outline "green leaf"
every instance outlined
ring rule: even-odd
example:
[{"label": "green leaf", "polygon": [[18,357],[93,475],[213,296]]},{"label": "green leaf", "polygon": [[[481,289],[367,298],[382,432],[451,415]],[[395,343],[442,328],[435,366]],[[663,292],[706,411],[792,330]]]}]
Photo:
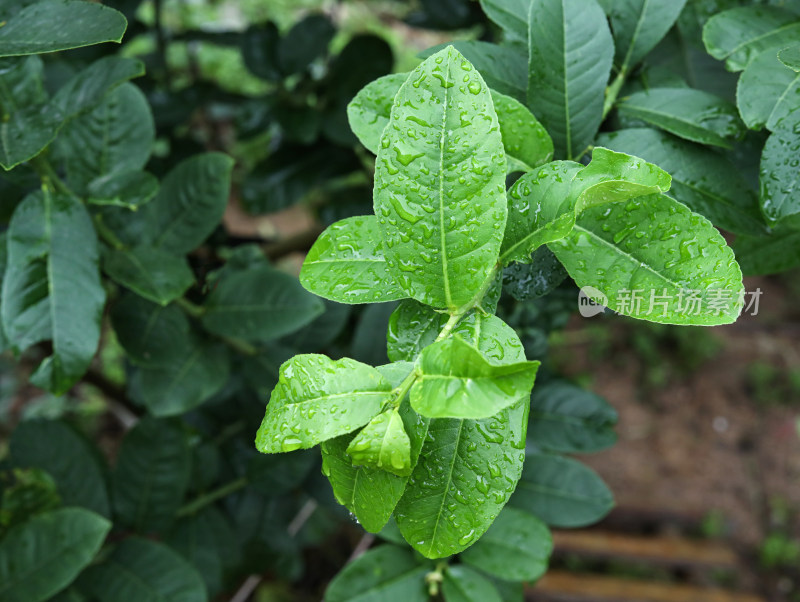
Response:
[{"label": "green leaf", "polygon": [[148,408],[149,412],[156,416],[171,416],[181,414],[201,405],[219,391],[226,384],[229,375],[230,361],[226,347],[221,344],[203,340],[196,336],[190,336],[177,353],[157,363],[147,361],[134,375],[129,384],[133,390],[132,396]]},{"label": "green leaf", "polygon": [[503,270],[503,291],[520,301],[524,301],[541,297],[556,289],[567,278],[567,273],[555,256],[546,246],[540,246],[532,255],[529,263],[512,263]]},{"label": "green leaf", "polygon": [[0,542],[0,595],[5,602],[38,602],[46,600],[68,585],[93,558],[100,548],[112,525],[108,520],[92,512],[79,508],[65,508],[38,515],[10,530]]},{"label": "green leaf", "polygon": [[177,511],[181,505],[189,484],[191,457],[187,435],[179,426],[166,420],[144,417],[128,432],[123,440],[112,476],[113,505],[118,521],[142,533],[158,532],[168,528],[173,522]]},{"label": "green leaf", "polygon": [[734,242],[733,247],[742,270],[745,275],[765,275],[779,273],[800,266],[800,230],[786,227],[779,227],[769,234],[760,237],[738,236]]},{"label": "green leaf", "polygon": [[80,578],[81,588],[91,592],[93,598],[101,602],[118,602],[123,599],[140,602],[206,602],[208,598],[206,590],[200,575],[195,568],[169,547],[160,543],[135,537],[130,537],[122,541],[104,561],[89,568]]},{"label": "green leaf", "polygon": [[322,297],[342,303],[372,303],[390,301],[407,297],[406,293],[396,284],[385,259],[379,224],[376,216],[359,216],[345,219],[332,224],[319,237],[305,258],[299,280],[306,289]]},{"label": "green leaf", "polygon": [[0,29],[0,56],[15,56],[46,53],[88,46],[105,42],[120,42],[127,26],[127,22],[123,15],[115,10],[95,3],[72,0],[46,0],[24,8],[14,16]]},{"label": "green leaf", "polygon": [[286,452],[310,447],[327,440],[350,432],[366,424],[380,412],[382,405],[392,399],[391,386],[375,368],[347,358],[335,361],[318,354],[296,355],[281,366],[278,384],[272,392],[264,418],[256,436],[256,448],[263,453]]},{"label": "green leaf", "polygon": [[[376,163],[375,184],[375,209],[383,235],[386,260],[399,284],[411,297],[430,305],[455,310],[471,301],[493,271],[502,239],[502,226],[506,221],[505,186],[505,162],[500,131],[490,95],[483,79],[466,59],[451,46],[427,59],[413,71],[398,93],[389,123],[384,132]],[[414,136],[407,134],[411,123]]]},{"label": "green leaf", "polygon": [[225,584],[225,570],[235,563],[239,552],[232,527],[223,514],[213,506],[208,506],[198,513],[180,519],[165,538],[165,542],[178,552],[196,569],[203,579],[211,595],[219,593]]},{"label": "green leaf", "polygon": [[618,106],[619,110],[623,115],[649,123],[687,140],[709,145],[732,148],[731,140],[743,135],[743,129],[735,106],[714,95],[698,90],[687,88],[652,88],[648,90],[635,93],[623,100]]},{"label": "green leaf", "polygon": [[539,519],[525,511],[507,506],[500,514],[497,519],[479,541],[460,555],[462,561],[500,579],[512,581],[536,581],[546,572],[553,545],[549,530]]},{"label": "green leaf", "polygon": [[28,57],[17,59],[0,59],[0,100],[3,106],[3,119],[0,123],[0,166],[7,170],[36,156],[53,141],[62,121],[60,115],[47,104],[45,92],[43,88],[43,63],[39,57]]},{"label": "green leaf", "polygon": [[595,0],[538,0],[531,4],[529,38],[530,53],[527,104],[542,123],[553,138],[556,157],[570,159],[578,157],[592,141],[602,121],[604,93],[613,62],[614,46],[605,15]]},{"label": "green leaf", "polygon": [[620,203],[588,209],[577,222],[572,233],[565,238],[548,244],[579,287],[589,287],[587,294],[604,305],[627,316],[660,323],[710,326],[734,322],[741,311],[743,288],[740,269],[724,239],[709,221],[667,196],[652,195],[633,199],[626,204]]},{"label": "green leaf", "polygon": [[709,54],[720,60],[725,60],[727,68],[732,71],[742,71],[763,50],[773,46],[786,46],[796,41],[800,30],[800,20],[797,15],[785,9],[771,6],[745,6],[731,9],[712,16],[706,23],[703,29],[703,42]]},{"label": "green leaf", "polygon": [[424,577],[432,569],[428,563],[420,562],[410,550],[391,545],[383,545],[366,552],[347,565],[331,582],[325,593],[325,602],[378,602],[401,599],[405,602],[427,602],[429,599]]},{"label": "green leaf", "polygon": [[540,362],[492,363],[475,347],[467,343],[458,334],[426,347],[421,353],[416,368],[418,376],[410,391],[410,398],[413,409],[422,415],[435,418],[464,418],[477,420],[491,417],[520,400],[529,397]]},{"label": "green leaf", "polygon": [[414,300],[404,300],[391,315],[387,335],[387,351],[389,359],[394,362],[404,360],[413,361],[423,349],[434,342],[449,318],[446,314],[436,312],[430,308]]},{"label": "green leaf", "polygon": [[530,111],[521,103],[515,99],[495,91],[491,91],[494,106],[497,113],[503,143],[510,172],[512,159],[519,170],[528,171],[551,160],[553,156],[553,143],[548,133]]},{"label": "green leaf", "polygon": [[800,75],[788,67],[778,59],[773,48],[766,50],[757,56],[746,68],[739,79],[737,87],[737,102],[742,119],[749,129],[760,129],[764,127],[774,132],[780,121],[788,116],[787,123],[793,122],[792,114],[800,110],[800,102],[798,98],[800,91]]},{"label": "green leaf", "polygon": [[268,341],[287,334],[309,323],[325,310],[322,302],[305,291],[295,278],[264,263],[246,270],[231,274],[221,279],[205,302],[202,323],[205,329],[217,335],[236,337],[253,341]]},{"label": "green leaf", "polygon": [[552,381],[535,389],[532,397],[528,437],[536,446],[546,450],[565,453],[583,453],[600,451],[613,445],[617,439],[614,429],[618,416],[616,410],[602,398],[582,388],[565,381]]},{"label": "green leaf", "polygon": [[269,21],[262,25],[251,25],[244,33],[241,40],[242,56],[245,64],[252,73],[261,78],[271,81],[280,81],[283,75],[279,64],[278,51],[280,43],[280,33],[275,23]]},{"label": "green leaf", "polygon": [[[527,77],[526,55],[519,49],[511,46],[502,46],[480,41],[454,41],[451,45],[467,59],[480,73],[486,82],[492,89],[524,102],[527,94],[525,84]],[[446,48],[446,43],[432,47],[420,54],[420,58],[426,58]]]},{"label": "green leaf", "polygon": [[205,153],[184,160],[167,174],[156,197],[142,208],[143,219],[148,224],[147,241],[168,252],[178,255],[183,255],[195,249],[208,237],[219,224],[228,201],[231,173],[234,162],[231,158],[221,153]]},{"label": "green leaf", "polygon": [[659,166],[673,176],[671,194],[679,201],[711,220],[716,226],[735,233],[756,235],[764,233],[765,229],[755,194],[738,169],[727,159],[719,154],[695,144],[678,139],[668,134],[648,129],[628,129],[599,136],[597,142],[616,150],[638,156]]},{"label": "green leaf", "polygon": [[364,146],[374,154],[378,153],[381,135],[389,121],[391,109],[396,93],[408,77],[407,72],[382,76],[363,87],[348,105],[347,109],[348,121],[353,132]]},{"label": "green leaf", "polygon": [[2,301],[3,281],[6,270],[7,262],[7,240],[6,233],[0,233],[0,353],[4,352],[8,347],[8,341],[4,331],[2,318],[3,314],[2,309]]},{"label": "green leaf", "polygon": [[790,216],[800,213],[800,199],[797,194],[800,189],[800,171],[797,158],[800,151],[800,134],[787,130],[779,130],[770,135],[764,146],[760,166],[760,185],[761,189],[760,200],[762,211],[768,222],[773,225]]},{"label": "green leaf", "polygon": [[608,203],[624,201],[634,197],[669,190],[671,178],[664,170],[635,157],[596,146],[589,165],[585,167],[575,162],[561,161],[551,163],[534,172],[527,173],[518,180],[508,193],[509,217],[499,260],[506,265],[512,261],[529,262],[533,251],[545,243],[561,239],[572,231],[577,216],[589,207]]},{"label": "green leaf", "polygon": [[399,409],[395,408],[381,413],[374,417],[352,440],[348,445],[346,452],[352,459],[354,466],[365,466],[382,469],[400,476],[408,476],[411,472],[411,457],[410,440],[405,430]]},{"label": "green leaf", "polygon": [[158,179],[150,173],[142,171],[128,171],[101,176],[91,181],[88,185],[86,202],[94,205],[122,207],[134,211],[152,199],[157,194],[159,187]]},{"label": "green leaf", "polygon": [[90,182],[102,176],[142,170],[149,159],[155,138],[155,126],[149,104],[143,93],[133,83],[124,83],[111,91],[97,107],[68,123],[58,138],[59,156],[63,157],[70,186],[79,193],[83,193]]},{"label": "green leaf", "polygon": [[800,46],[796,45],[785,48],[778,53],[779,60],[785,65],[796,72],[800,72]]},{"label": "green leaf", "polygon": [[105,297],[98,270],[98,255],[95,231],[88,213],[77,199],[44,191],[30,194],[15,210],[8,228],[8,265],[3,283],[2,319],[4,332],[13,348],[19,352],[37,343],[48,340],[52,342],[54,353],[43,361],[31,378],[32,383],[58,394],[66,392],[86,371],[97,349],[100,333],[100,323]]},{"label": "green leaf", "polygon": [[105,467],[101,465],[99,454],[85,439],[65,423],[57,421],[29,420],[21,423],[13,432],[10,443],[10,454],[14,466],[26,468],[34,467],[45,470],[55,481],[60,496],[65,506],[81,506],[106,517],[110,516],[109,500],[104,473]]},{"label": "green leaf", "polygon": [[446,602],[502,602],[502,598],[491,582],[479,573],[463,565],[448,566],[444,574],[442,584],[442,594]]},{"label": "green leaf", "polygon": [[[443,557],[460,552],[479,539],[499,513],[514,489],[522,471],[529,400],[525,398],[492,418],[482,420],[430,419],[418,461],[403,495],[395,510],[398,527],[405,538],[417,551],[430,558]],[[497,317],[472,314],[453,331],[476,345],[481,352],[498,362],[516,363],[525,359],[523,347],[515,332]]]},{"label": "green leaf", "polygon": [[611,21],[615,44],[616,63],[623,71],[627,72],[641,61],[664,37],[676,21],[682,10],[686,4],[686,0],[621,0],[599,0]]},{"label": "green leaf", "polygon": [[148,246],[122,250],[111,249],[104,254],[103,269],[112,279],[148,300],[164,305],[183,295],[195,282],[194,275],[185,258],[176,256],[157,248]]},{"label": "green leaf", "polygon": [[88,67],[80,71],[63,85],[52,99],[51,104],[52,109],[58,111],[62,120],[70,119],[97,106],[111,89],[131,79],[144,75],[144,64],[137,59],[108,56],[97,60]]},{"label": "green leaf", "polygon": [[132,361],[140,365],[158,365],[184,353],[189,346],[189,337],[190,325],[185,313],[175,305],[165,307],[148,301],[134,294],[126,293],[112,305],[111,312],[112,325],[119,341]]},{"label": "green leaf", "polygon": [[[356,516],[361,525],[368,531],[375,533],[379,531],[386,525],[405,489],[408,478],[395,475],[385,470],[363,466],[354,466],[351,458],[346,451],[355,434],[349,434],[323,442],[321,446],[323,464],[321,468],[331,483],[336,499]],[[405,399],[400,406],[399,412],[403,422],[404,429],[410,440],[410,465],[416,465],[427,430],[428,420],[413,412]],[[396,388],[414,368],[410,362],[398,362],[378,367],[379,372]]]},{"label": "green leaf", "polygon": [[602,480],[594,471],[577,461],[569,458],[544,454],[527,454],[522,476],[509,505],[534,514],[550,526],[571,528],[589,525],[603,518],[612,508],[614,504],[613,496]]},{"label": "green leaf", "polygon": [[527,41],[528,35],[528,15],[530,11],[531,0],[480,0],[481,8],[488,18],[504,30],[508,36],[509,35],[514,39]]}]

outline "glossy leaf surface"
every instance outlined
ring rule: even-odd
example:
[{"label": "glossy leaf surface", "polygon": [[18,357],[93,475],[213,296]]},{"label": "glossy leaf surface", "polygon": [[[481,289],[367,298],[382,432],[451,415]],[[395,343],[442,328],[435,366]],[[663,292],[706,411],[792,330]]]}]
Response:
[{"label": "glossy leaf surface", "polygon": [[659,166],[672,175],[671,195],[694,211],[710,219],[716,226],[735,233],[756,235],[766,231],[756,198],[747,182],[736,167],[726,158],[710,150],[655,130],[634,128],[601,135],[597,142],[616,150],[638,156]]},{"label": "glossy leaf surface", "polygon": [[602,120],[604,92],[613,63],[614,45],[605,15],[595,0],[537,0],[531,4],[528,39],[530,46],[527,103],[553,138],[556,158],[575,159],[592,141]]},{"label": "glossy leaf surface", "polygon": [[502,598],[492,583],[478,572],[464,565],[452,565],[447,567],[442,583],[442,593],[446,602],[502,602]]},{"label": "glossy leaf surface", "polygon": [[408,77],[407,73],[385,75],[371,82],[361,89],[347,107],[348,121],[353,132],[364,146],[374,154],[378,153],[381,135],[389,121],[391,108],[396,94],[400,87]]},{"label": "glossy leaf surface", "polygon": [[740,297],[743,291],[740,269],[724,239],[708,220],[690,211],[683,205],[664,195],[652,195],[633,199],[628,202],[594,207],[583,213],[570,236],[548,244],[578,285],[598,289],[605,297],[594,300],[625,315],[650,321],[674,324],[712,325],[731,323],[738,317],[742,306]]},{"label": "glossy leaf surface", "polygon": [[376,216],[359,216],[345,219],[331,225],[319,236],[306,257],[300,276],[300,281],[306,289],[322,297],[342,303],[372,303],[390,301],[407,297],[406,292],[397,285],[385,259],[380,228]]},{"label": "glossy leaf surface", "polygon": [[376,163],[375,184],[375,210],[383,235],[386,260],[399,285],[412,297],[430,305],[454,310],[468,303],[484,283],[496,262],[506,218],[505,189],[505,160],[499,126],[488,88],[480,75],[468,61],[451,46],[427,59],[411,73],[397,94],[389,123],[384,131]]},{"label": "glossy leaf surface", "polygon": [[476,348],[456,335],[424,348],[420,356],[416,368],[419,375],[410,392],[410,398],[413,409],[422,415],[435,418],[460,418],[477,419],[488,418],[517,402],[521,398],[527,398],[533,386],[539,362],[495,363],[490,361]]},{"label": "glossy leaf surface", "polygon": [[334,361],[322,355],[306,354],[296,356],[281,366],[279,381],[270,398],[265,416],[256,436],[256,447],[263,453],[284,452],[302,448],[308,448],[332,438],[346,434],[367,423],[380,412],[381,406],[391,398],[391,386],[376,369],[347,358]]},{"label": "glossy leaf surface", "polygon": [[737,102],[742,119],[750,129],[760,129],[765,127],[771,131],[775,130],[784,118],[790,128],[800,116],[800,73],[795,72],[778,59],[773,49],[768,49],[757,56],[744,71],[739,79],[737,87]]},{"label": "glossy leaf surface", "polygon": [[411,472],[411,444],[398,409],[384,411],[374,417],[353,439],[349,444],[346,451],[355,466],[364,466],[382,469],[400,476],[408,476]]},{"label": "glossy leaf surface", "polygon": [[497,113],[504,147],[506,153],[509,171],[515,170],[528,171],[551,160],[553,156],[553,143],[548,133],[531,112],[521,103],[515,99],[492,90],[492,97],[495,109]]},{"label": "glossy leaf surface", "polygon": [[787,217],[800,213],[800,199],[797,194],[800,189],[800,163],[797,158],[800,151],[800,133],[786,130],[780,130],[771,134],[764,146],[760,166],[760,200],[762,211],[770,224],[775,224]]}]

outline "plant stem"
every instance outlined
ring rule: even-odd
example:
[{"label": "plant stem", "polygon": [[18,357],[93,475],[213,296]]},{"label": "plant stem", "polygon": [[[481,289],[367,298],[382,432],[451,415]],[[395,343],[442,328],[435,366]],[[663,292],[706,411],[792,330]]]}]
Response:
[{"label": "plant stem", "polygon": [[50,186],[57,192],[72,196],[76,196],[63,181],[46,158],[42,154],[30,160],[30,164],[39,175],[42,181],[45,186]]},{"label": "plant stem", "polygon": [[203,316],[205,312],[205,308],[191,302],[184,297],[180,297],[175,299],[175,303],[186,313],[190,316],[194,318],[199,318]]},{"label": "plant stem", "polygon": [[102,219],[102,215],[98,213],[94,217],[95,230],[103,241],[116,250],[124,250],[126,246],[116,235],[113,231],[106,226]]},{"label": "plant stem", "polygon": [[207,506],[245,487],[248,483],[247,477],[241,477],[205,494],[200,496],[191,502],[180,508],[176,514],[177,517],[184,517],[193,514]]},{"label": "plant stem", "polygon": [[616,78],[606,90],[602,116],[604,120],[608,114],[612,109],[616,101],[620,91],[627,77],[627,69],[623,66]]}]

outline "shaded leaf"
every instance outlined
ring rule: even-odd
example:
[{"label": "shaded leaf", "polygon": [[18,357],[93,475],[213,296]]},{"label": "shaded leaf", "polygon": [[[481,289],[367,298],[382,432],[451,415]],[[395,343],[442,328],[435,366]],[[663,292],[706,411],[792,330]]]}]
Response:
[{"label": "shaded leaf", "polygon": [[512,166],[517,170],[528,171],[551,160],[553,156],[553,143],[548,133],[530,111],[521,103],[515,99],[492,90],[493,103],[497,113],[504,149],[507,156],[508,170],[512,172]]},{"label": "shaded leaf", "polygon": [[762,210],[768,222],[773,225],[790,216],[800,213],[800,200],[797,193],[800,188],[800,162],[797,157],[800,150],[800,133],[784,130],[779,130],[770,135],[765,144],[761,158],[760,169],[760,185],[761,189],[760,200]]},{"label": "shaded leaf", "polygon": [[135,210],[152,199],[158,193],[159,183],[156,177],[145,171],[129,171],[114,173],[99,177],[91,181],[88,186],[86,202],[94,205],[123,207],[131,210]]},{"label": "shaded leaf", "polygon": [[150,302],[134,294],[126,293],[113,304],[111,310],[112,325],[119,341],[131,360],[135,363],[146,365],[150,364],[157,365],[183,353],[189,346],[190,325],[185,313],[175,305],[163,306]]},{"label": "shaded leaf", "polygon": [[500,595],[491,582],[479,573],[463,565],[452,565],[447,567],[443,577],[442,586],[442,593],[446,602],[502,602]]},{"label": "shaded leaf", "polygon": [[776,55],[774,49],[767,49],[752,60],[740,77],[737,88],[737,102],[742,119],[750,129],[760,129],[764,127],[773,132],[782,120],[786,119],[786,124],[791,127],[800,116],[800,75],[781,62]]},{"label": "shaded leaf", "polygon": [[109,277],[146,299],[164,305],[183,295],[195,282],[194,275],[185,258],[179,257],[151,246],[142,246],[123,250],[112,249],[104,254],[103,268]]}]

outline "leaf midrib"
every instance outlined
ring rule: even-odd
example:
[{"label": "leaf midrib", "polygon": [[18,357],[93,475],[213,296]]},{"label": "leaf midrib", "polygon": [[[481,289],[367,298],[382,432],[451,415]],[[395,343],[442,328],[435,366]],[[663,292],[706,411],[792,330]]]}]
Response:
[{"label": "leaf midrib", "polygon": [[[447,134],[447,116],[449,108],[448,101],[450,96],[448,87],[444,87],[444,98],[441,125],[441,132],[439,144],[439,225],[440,240],[441,260],[446,307],[452,307],[452,301],[448,270],[448,263],[444,217],[444,156],[445,142]],[[449,51],[444,81],[450,83],[450,69],[451,59]]]}]

